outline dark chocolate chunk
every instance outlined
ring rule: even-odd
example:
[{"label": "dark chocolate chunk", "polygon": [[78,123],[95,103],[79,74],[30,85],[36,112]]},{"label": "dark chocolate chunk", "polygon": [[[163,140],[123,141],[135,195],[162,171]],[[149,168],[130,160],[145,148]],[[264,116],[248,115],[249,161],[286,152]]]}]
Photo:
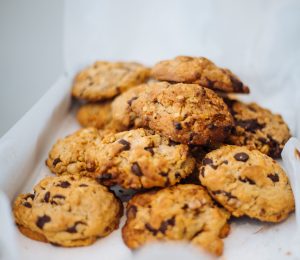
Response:
[{"label": "dark chocolate chunk", "polygon": [[143,176],[142,170],[141,169],[138,163],[137,162],[133,163],[133,164],[131,168],[131,170],[135,175],[139,176]]},{"label": "dark chocolate chunk", "polygon": [[188,209],[188,207],[189,209],[188,204],[183,204],[185,205],[181,208],[184,210]]},{"label": "dark chocolate chunk", "polygon": [[146,222],[145,227],[148,231],[150,231],[155,237],[158,232],[158,230],[154,228],[148,223],[147,224]]},{"label": "dark chocolate chunk", "polygon": [[249,155],[243,152],[239,153],[238,153],[234,155],[235,160],[239,161],[244,162],[248,161],[249,157]]},{"label": "dark chocolate chunk", "polygon": [[166,177],[167,175],[168,177],[168,173],[164,172],[163,172],[158,173],[162,176]]},{"label": "dark chocolate chunk", "polygon": [[102,183],[104,181],[112,179],[112,174],[110,173],[103,173],[105,174],[101,174],[101,175],[97,177],[97,181],[100,183]]},{"label": "dark chocolate chunk", "polygon": [[123,150],[125,151],[126,150],[130,150],[130,148],[131,146],[129,142],[123,139],[120,139],[118,142],[123,145]]},{"label": "dark chocolate chunk", "polygon": [[68,188],[71,184],[67,181],[63,181],[58,184],[56,185],[63,188]]},{"label": "dark chocolate chunk", "polygon": [[251,179],[247,177],[242,177],[244,178],[240,177],[239,176],[239,181],[250,184],[251,185],[255,185],[256,184],[255,181],[254,181]]},{"label": "dark chocolate chunk", "polygon": [[176,122],[174,124],[175,129],[178,130],[182,130],[182,125],[180,123]]},{"label": "dark chocolate chunk", "polygon": [[203,166],[208,165],[212,165],[213,163],[213,161],[209,158],[204,158],[202,161],[202,165],[205,165]]},{"label": "dark chocolate chunk", "polygon": [[81,221],[76,221],[73,226],[70,227],[66,229],[66,232],[71,233],[77,233],[77,228],[76,230],[77,225],[81,224],[85,225],[87,224]]},{"label": "dark chocolate chunk", "polygon": [[267,177],[271,179],[274,183],[277,182],[279,182],[279,175],[277,173],[271,174],[273,173],[267,175]]},{"label": "dark chocolate chunk", "polygon": [[146,147],[143,149],[151,153],[152,157],[154,154],[154,152],[153,147]]},{"label": "dark chocolate chunk", "polygon": [[44,215],[40,217],[39,216],[36,222],[36,226],[40,228],[41,229],[43,229],[43,226],[47,223],[51,221],[51,219],[48,215]]},{"label": "dark chocolate chunk", "polygon": [[134,97],[133,97],[129,100],[127,102],[129,106],[131,106],[133,101],[137,99],[139,97],[136,96]]},{"label": "dark chocolate chunk", "polygon": [[62,162],[60,158],[55,158],[53,161],[53,166],[55,166],[59,163]]},{"label": "dark chocolate chunk", "polygon": [[180,173],[178,172],[175,173],[175,178],[178,179],[182,178],[181,177]]},{"label": "dark chocolate chunk", "polygon": [[127,218],[135,218],[136,216],[137,211],[137,207],[134,205],[132,205],[128,208],[127,213]]},{"label": "dark chocolate chunk", "polygon": [[265,124],[261,124],[255,119],[251,119],[247,120],[237,120],[235,123],[236,125],[241,127],[248,131],[255,133],[254,132],[261,129],[265,127]]},{"label": "dark chocolate chunk", "polygon": [[47,204],[49,202],[50,194],[50,192],[49,191],[45,193],[44,198],[44,200]]},{"label": "dark chocolate chunk", "polygon": [[32,208],[32,207],[31,203],[27,202],[23,202],[25,203],[22,203],[22,205],[28,208]]}]

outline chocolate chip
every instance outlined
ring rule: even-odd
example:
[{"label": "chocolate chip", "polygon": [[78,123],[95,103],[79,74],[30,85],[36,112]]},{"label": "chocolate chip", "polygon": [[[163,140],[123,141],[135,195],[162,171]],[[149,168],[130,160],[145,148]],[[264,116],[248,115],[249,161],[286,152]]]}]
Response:
[{"label": "chocolate chip", "polygon": [[63,181],[58,184],[56,185],[63,188],[68,188],[71,184],[67,181]]},{"label": "chocolate chip", "polygon": [[36,226],[40,228],[41,229],[43,229],[43,226],[47,223],[51,221],[51,219],[48,215],[44,215],[40,217],[39,216],[36,222]]},{"label": "chocolate chip", "polygon": [[251,179],[247,177],[242,177],[244,178],[240,177],[239,176],[239,181],[250,184],[251,185],[255,185],[256,184],[255,181],[254,181]]},{"label": "chocolate chip", "polygon": [[274,182],[279,182],[279,177],[277,173],[273,173],[275,174],[269,174],[266,176],[272,180],[272,182],[276,183]]},{"label": "chocolate chip", "polygon": [[137,211],[137,207],[134,205],[132,205],[128,208],[127,213],[127,218],[135,218],[136,216]]},{"label": "chocolate chip", "polygon": [[181,208],[184,210],[188,209],[188,207],[189,209],[188,204],[183,204],[185,205]]},{"label": "chocolate chip", "polygon": [[151,153],[152,157],[154,154],[154,152],[153,147],[146,147],[143,149]]},{"label": "chocolate chip", "polygon": [[239,153],[238,153],[234,155],[235,160],[239,161],[244,162],[248,161],[249,157],[249,155],[243,152]]},{"label": "chocolate chip", "polygon": [[32,208],[32,207],[31,203],[27,202],[24,202],[22,205],[28,208]]},{"label": "chocolate chip", "polygon": [[127,101],[128,105],[131,106],[133,101],[137,99],[139,97],[136,96]]},{"label": "chocolate chip", "polygon": [[146,222],[145,227],[148,231],[150,231],[155,237],[156,235],[158,232],[159,231],[154,228],[148,223],[147,224]]},{"label": "chocolate chip", "polygon": [[88,187],[88,185],[86,184],[80,184],[79,187]]},{"label": "chocolate chip", "polygon": [[175,129],[178,130],[182,130],[182,125],[180,123],[176,122],[174,124]]},{"label": "chocolate chip", "polygon": [[255,133],[254,132],[261,129],[265,127],[265,124],[261,124],[255,119],[251,119],[247,120],[237,120],[235,123],[236,125],[241,127],[248,131]]},{"label": "chocolate chip", "polygon": [[49,202],[50,194],[50,192],[46,192],[44,196],[44,200],[47,204]]},{"label": "chocolate chip", "polygon": [[209,158],[204,158],[202,161],[202,165],[205,165],[203,166],[208,165],[212,165],[213,163],[213,161]]},{"label": "chocolate chip", "polygon": [[71,233],[77,233],[77,228],[76,230],[77,225],[81,224],[85,225],[87,224],[81,221],[76,221],[73,226],[70,227],[66,229],[66,232]]},{"label": "chocolate chip", "polygon": [[126,150],[130,150],[131,145],[130,144],[129,142],[123,139],[121,139],[117,142],[123,145],[123,150],[125,151]]},{"label": "chocolate chip", "polygon": [[133,164],[131,168],[131,170],[135,175],[139,176],[143,176],[142,170],[141,169],[138,163],[137,162],[133,163]]},{"label": "chocolate chip", "polygon": [[52,166],[57,166],[55,165],[59,163],[62,162],[60,158],[56,158],[54,159],[52,164],[54,165]]},{"label": "chocolate chip", "polygon": [[108,173],[105,173],[97,177],[97,181],[100,183],[102,183],[104,181],[112,179],[112,174]]},{"label": "chocolate chip", "polygon": [[164,172],[163,172],[158,173],[162,176],[166,177],[167,175],[168,177],[168,173]]},{"label": "chocolate chip", "polygon": [[170,146],[174,146],[179,145],[179,143],[172,140],[169,140],[169,144]]},{"label": "chocolate chip", "polygon": [[61,199],[65,199],[65,196],[63,195],[58,194],[56,195],[55,195],[51,198],[55,199],[56,198]]},{"label": "chocolate chip", "polygon": [[178,172],[175,173],[175,178],[178,179],[182,178],[181,177],[180,173]]}]

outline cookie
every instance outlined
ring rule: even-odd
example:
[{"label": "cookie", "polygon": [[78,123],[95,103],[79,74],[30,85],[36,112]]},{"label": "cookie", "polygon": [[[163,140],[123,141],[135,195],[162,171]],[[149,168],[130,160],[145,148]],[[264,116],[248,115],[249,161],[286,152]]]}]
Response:
[{"label": "cookie", "polygon": [[257,150],[250,150],[246,147],[232,146],[227,145],[222,147],[207,154],[203,160],[200,169],[200,178],[201,184],[205,186],[216,201],[217,201],[236,217],[244,216],[244,215],[263,221],[274,222],[278,222],[282,221],[288,217],[289,213],[293,211],[295,206],[293,195],[288,179],[284,171],[276,161]]},{"label": "cookie", "polygon": [[183,178],[187,177],[193,170],[195,165],[195,161],[189,153],[189,149],[187,145],[177,144],[151,131],[139,128],[134,130],[126,131],[115,134],[109,135],[102,139],[102,146],[96,145],[87,150],[86,157],[87,162],[93,166],[94,171],[90,172],[90,176],[96,178],[101,183],[108,186],[117,185],[127,189],[146,189],[156,187],[164,187],[173,185],[177,183]]},{"label": "cookie", "polygon": [[291,136],[288,126],[280,115],[274,114],[269,110],[261,107],[255,103],[246,104],[240,101],[227,99],[224,99],[230,109],[234,119],[235,125],[232,130],[232,134],[228,137],[228,143],[241,146],[245,145],[253,149],[257,149],[266,154],[274,158],[280,158],[282,150],[285,144]]},{"label": "cookie", "polygon": [[131,102],[131,109],[141,118],[143,126],[148,127],[158,132],[162,135],[176,142],[187,144],[206,145],[221,142],[229,135],[233,122],[232,116],[223,100],[211,90],[195,84],[172,84],[165,82],[149,83],[144,93],[140,94],[139,97]]},{"label": "cookie", "polygon": [[111,101],[106,101],[108,102],[94,103],[90,103],[82,105],[78,110],[77,115],[77,119],[80,124],[84,127],[94,127],[100,129],[104,128],[106,125],[110,123],[112,117],[111,108]]},{"label": "cookie", "polygon": [[229,92],[242,93],[249,93],[249,88],[243,84],[237,76],[233,74],[230,70],[217,67],[214,63],[207,59],[203,57],[197,57],[179,56],[174,59],[162,61],[155,65],[152,71],[152,75],[155,79],[165,81],[176,83],[194,83],[211,89],[231,93]]},{"label": "cookie", "polygon": [[103,138],[103,133],[94,128],[85,128],[81,129],[70,135],[69,135],[62,139],[59,139],[53,146],[49,153],[48,159],[46,160],[46,164],[52,172],[59,175],[68,173],[70,174],[79,173],[82,175],[86,175],[91,169],[90,165],[86,164],[85,156],[86,148],[94,142],[99,141]]},{"label": "cookie", "polygon": [[80,246],[85,246],[93,243],[98,238],[106,236],[114,230],[118,228],[120,218],[122,214],[122,205],[108,189],[90,178],[74,176],[61,176],[59,177],[46,177],[37,184],[34,189],[34,193],[22,194],[17,197],[14,203],[13,211],[17,225],[22,233],[29,238],[40,241],[48,242],[57,246],[71,247]]},{"label": "cookie", "polygon": [[130,88],[146,81],[149,76],[150,70],[142,65],[137,63],[131,62],[113,62],[97,61],[95,64],[89,67],[78,73],[75,79],[72,89],[72,95],[79,99],[90,101],[97,101],[110,99],[116,96]]},{"label": "cookie", "polygon": [[160,190],[147,192],[143,194],[135,195],[129,202],[127,206],[127,219],[126,223],[122,229],[122,236],[125,243],[129,248],[136,249],[149,242],[171,240],[180,241],[188,241],[216,255],[221,255],[223,250],[223,243],[222,238],[226,237],[229,232],[229,226],[226,220],[231,216],[225,210],[217,207],[202,186],[190,184],[178,185]]},{"label": "cookie", "polygon": [[128,130],[132,128],[137,128],[141,127],[141,121],[139,117],[137,117],[136,113],[132,111],[131,106],[132,101],[136,99],[140,94],[144,92],[147,85],[143,84],[138,86],[130,89],[120,95],[116,98],[114,100],[112,103],[112,124],[117,130],[122,131]]}]

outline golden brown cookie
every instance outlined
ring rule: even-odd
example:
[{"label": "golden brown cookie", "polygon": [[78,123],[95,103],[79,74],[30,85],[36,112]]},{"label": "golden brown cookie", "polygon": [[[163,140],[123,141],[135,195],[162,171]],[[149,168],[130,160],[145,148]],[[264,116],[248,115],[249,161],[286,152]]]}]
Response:
[{"label": "golden brown cookie", "polygon": [[23,194],[19,195],[15,201],[13,209],[15,220],[21,232],[29,238],[44,242],[48,242],[58,246],[70,247],[79,246],[85,246],[91,244],[98,238],[106,236],[114,230],[118,228],[120,218],[122,214],[122,205],[108,189],[90,178],[75,176],[62,176],[58,177],[46,177],[35,186],[34,193]]},{"label": "golden brown cookie", "polygon": [[123,240],[129,248],[135,249],[147,243],[155,241],[176,240],[190,241],[194,245],[201,247],[210,252],[217,255],[221,255],[223,251],[223,243],[222,239],[228,235],[229,231],[229,226],[226,221],[230,216],[226,211],[216,206],[202,186],[190,184],[173,186],[156,191],[152,191],[136,195],[130,200],[127,206],[127,220],[125,225],[122,229]]},{"label": "golden brown cookie", "polygon": [[146,81],[149,76],[150,70],[142,65],[137,63],[131,62],[112,62],[98,61],[91,66],[78,73],[75,79],[72,89],[72,95],[77,98],[89,101],[95,101],[106,100],[114,97],[125,91],[131,87],[142,83]]},{"label": "golden brown cookie", "polygon": [[257,150],[250,150],[246,147],[234,146],[227,145],[208,153],[202,162],[202,166],[200,169],[200,178],[201,184],[205,186],[213,197],[234,216],[239,217],[245,215],[262,221],[275,222],[279,222],[287,218],[290,212],[294,211],[294,200],[292,191],[287,177],[284,171],[276,161]]},{"label": "golden brown cookie", "polygon": [[174,59],[162,61],[155,65],[152,71],[152,75],[155,79],[177,83],[194,83],[215,90],[226,92],[249,93],[249,88],[242,83],[237,76],[233,74],[230,70],[217,67],[214,63],[207,59],[203,57],[197,57],[179,56]]},{"label": "golden brown cookie", "polygon": [[82,105],[78,110],[77,115],[77,119],[80,124],[84,127],[94,127],[100,129],[104,128],[106,126],[110,123],[112,116],[111,105],[111,101],[105,101],[107,102],[95,103],[90,103]]},{"label": "golden brown cookie", "polygon": [[148,127],[158,132],[164,136],[176,142],[187,144],[207,145],[215,143],[222,142],[229,134],[234,121],[226,105],[220,97],[211,90],[195,84],[172,84],[165,82],[149,83],[144,93],[140,94],[139,97],[131,102],[131,108],[142,120],[143,126]]},{"label": "golden brown cookie", "polygon": [[257,149],[266,154],[274,158],[280,158],[282,150],[285,144],[291,136],[289,129],[287,125],[279,114],[274,114],[269,110],[262,107],[255,103],[246,104],[240,101],[230,99],[224,99],[230,109],[234,119],[235,125],[232,130],[232,134],[228,138],[228,143],[241,146],[245,145],[253,149]]}]

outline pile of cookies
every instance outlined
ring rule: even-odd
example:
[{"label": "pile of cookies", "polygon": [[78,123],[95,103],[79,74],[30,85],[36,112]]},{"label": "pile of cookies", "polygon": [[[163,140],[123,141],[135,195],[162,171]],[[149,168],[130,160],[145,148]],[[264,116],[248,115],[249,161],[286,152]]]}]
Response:
[{"label": "pile of cookies", "polygon": [[[247,216],[258,220],[276,223],[285,220],[294,209],[294,198],[286,173],[274,159],[279,158],[284,145],[290,137],[290,130],[281,117],[255,103],[247,104],[232,97],[233,93],[247,94],[250,90],[229,70],[218,67],[206,58],[179,56],[172,60],[161,61],[151,69],[137,63],[121,62],[98,62],[82,71],[76,76],[71,94],[82,102],[76,117],[83,128],[55,143],[50,151],[46,164],[55,177],[47,177],[34,187],[34,193],[18,195],[13,209],[16,222],[21,232],[30,238],[66,247],[90,245],[98,238],[106,236],[118,227],[123,210],[122,204],[126,204],[126,222],[122,229],[122,237],[128,247],[134,249],[152,241],[177,240],[188,241],[216,255],[221,255],[223,251],[223,240],[230,232],[229,218]],[[135,193],[127,202],[121,202],[121,193],[129,190]],[[112,187],[123,188],[115,195]]]}]

